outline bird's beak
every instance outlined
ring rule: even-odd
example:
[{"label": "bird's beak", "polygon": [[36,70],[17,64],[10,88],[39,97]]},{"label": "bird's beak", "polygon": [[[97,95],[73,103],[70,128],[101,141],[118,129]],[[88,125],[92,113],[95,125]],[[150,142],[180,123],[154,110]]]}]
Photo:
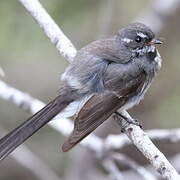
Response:
[{"label": "bird's beak", "polygon": [[161,44],[164,42],[160,39],[154,39],[156,38],[152,39],[153,40],[149,42],[148,45],[152,45]]}]

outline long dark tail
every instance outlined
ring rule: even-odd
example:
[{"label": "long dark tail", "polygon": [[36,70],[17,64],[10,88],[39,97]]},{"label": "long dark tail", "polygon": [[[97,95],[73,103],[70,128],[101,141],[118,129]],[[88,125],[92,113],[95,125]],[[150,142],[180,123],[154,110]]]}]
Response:
[{"label": "long dark tail", "polygon": [[61,111],[66,108],[66,106],[76,99],[77,99],[73,92],[69,93],[68,94],[67,92],[62,95],[60,95],[54,99],[54,100],[49,103],[42,109],[38,112],[28,119],[23,123],[19,126],[13,130],[1,139],[0,140],[0,160],[4,159],[10,153],[27,139],[31,136],[42,127],[46,124]]}]

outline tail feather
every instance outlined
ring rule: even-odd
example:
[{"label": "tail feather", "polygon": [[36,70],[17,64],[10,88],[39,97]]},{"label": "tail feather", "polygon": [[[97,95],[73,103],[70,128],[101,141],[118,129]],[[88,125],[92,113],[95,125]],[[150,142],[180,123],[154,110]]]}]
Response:
[{"label": "tail feather", "polygon": [[8,134],[1,139],[0,140],[0,160],[4,159],[10,153],[27,139],[31,136],[42,127],[46,124],[61,111],[70,103],[74,100],[73,99],[69,100],[66,100],[67,96],[58,96],[58,97],[45,106],[45,107],[31,117],[23,123]]}]

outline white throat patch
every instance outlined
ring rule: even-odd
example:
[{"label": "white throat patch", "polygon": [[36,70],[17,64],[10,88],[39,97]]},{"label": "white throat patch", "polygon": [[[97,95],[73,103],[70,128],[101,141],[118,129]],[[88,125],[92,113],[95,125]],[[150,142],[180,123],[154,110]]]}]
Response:
[{"label": "white throat patch", "polygon": [[135,53],[132,55],[136,56],[137,52],[139,56],[141,56],[149,52],[155,52],[155,48],[156,50],[155,46],[151,46],[153,45],[149,46],[146,46],[141,49],[135,49],[131,52]]}]

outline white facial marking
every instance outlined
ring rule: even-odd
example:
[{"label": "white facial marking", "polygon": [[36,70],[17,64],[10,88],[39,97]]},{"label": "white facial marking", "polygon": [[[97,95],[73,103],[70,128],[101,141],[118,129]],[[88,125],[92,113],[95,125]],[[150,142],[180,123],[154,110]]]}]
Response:
[{"label": "white facial marking", "polygon": [[142,38],[146,38],[148,36],[144,34],[145,33],[139,32],[136,34]]},{"label": "white facial marking", "polygon": [[162,61],[162,59],[157,49],[157,55],[154,60],[158,65],[158,69],[162,68],[161,67]]},{"label": "white facial marking", "polygon": [[128,38],[124,38],[121,40],[127,43],[129,43],[134,40]]},{"label": "white facial marking", "polygon": [[147,52],[155,52],[155,48],[156,50],[155,46],[148,46],[148,48]]}]

